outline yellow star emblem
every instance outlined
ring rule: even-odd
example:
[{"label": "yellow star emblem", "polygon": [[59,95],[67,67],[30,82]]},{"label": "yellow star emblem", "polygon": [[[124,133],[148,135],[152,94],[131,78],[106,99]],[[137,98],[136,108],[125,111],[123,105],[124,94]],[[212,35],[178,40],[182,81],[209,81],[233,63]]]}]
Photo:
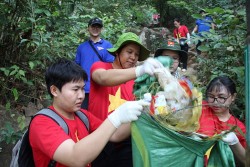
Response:
[{"label": "yellow star emblem", "polygon": [[109,104],[108,112],[111,112],[117,108],[122,104],[126,102],[126,100],[122,99],[121,98],[121,92],[120,87],[119,87],[116,93],[114,94],[116,95],[111,95],[110,93],[109,97],[110,105]]}]

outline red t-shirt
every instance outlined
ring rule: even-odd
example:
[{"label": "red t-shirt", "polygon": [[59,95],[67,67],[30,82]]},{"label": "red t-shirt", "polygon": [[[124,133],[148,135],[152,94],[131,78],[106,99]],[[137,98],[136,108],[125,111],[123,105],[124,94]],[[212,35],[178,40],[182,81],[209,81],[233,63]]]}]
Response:
[{"label": "red t-shirt", "polygon": [[[75,143],[85,137],[99,127],[102,121],[94,116],[89,112],[85,110],[81,110],[88,117],[90,128],[89,132],[86,128],[83,122],[76,116],[74,120],[70,120],[64,117],[58,113],[57,114],[61,116],[67,124],[69,129],[69,135],[65,133],[63,129],[54,121],[46,116],[41,115],[37,116],[33,119],[31,123],[30,128],[29,138],[33,153],[35,164],[36,167],[43,167],[48,165],[54,154],[56,150],[60,145],[63,142],[68,139],[72,139]],[[64,165],[57,163],[55,167],[64,167]],[[55,109],[51,106],[49,107],[55,111]]]},{"label": "red t-shirt", "polygon": [[[135,98],[133,94],[133,90],[134,80],[129,81],[117,86],[102,86],[96,83],[91,79],[90,91],[89,98],[89,103],[88,110],[96,116],[102,120],[105,120],[109,114],[126,101],[131,101],[135,99]],[[99,62],[97,62],[92,65],[90,73],[92,75],[93,72],[98,69],[103,69],[108,70],[113,68],[111,63]]]},{"label": "red t-shirt", "polygon": [[179,28],[175,28],[173,33],[174,37],[174,38],[178,39],[183,38],[187,38],[187,33],[189,33],[188,29],[185,25],[181,25]]},{"label": "red t-shirt", "polygon": [[200,127],[198,131],[196,132],[200,133],[205,134],[209,136],[212,136],[216,134],[220,134],[223,131],[231,129],[232,127],[236,125],[237,127],[235,131],[236,134],[242,146],[246,148],[246,140],[244,135],[242,135],[242,133],[246,134],[246,130],[245,126],[240,120],[235,117],[231,115],[231,116],[228,121],[224,122],[220,121],[216,115],[214,115],[212,110],[209,106],[205,106],[209,103],[203,101],[203,105],[206,105],[202,107],[202,113],[199,121],[200,123]]}]

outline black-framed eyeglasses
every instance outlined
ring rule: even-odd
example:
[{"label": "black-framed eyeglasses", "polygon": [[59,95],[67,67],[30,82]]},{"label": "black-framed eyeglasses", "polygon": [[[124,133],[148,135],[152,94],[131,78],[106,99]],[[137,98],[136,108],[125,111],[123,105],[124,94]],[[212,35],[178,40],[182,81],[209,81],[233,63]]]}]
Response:
[{"label": "black-framed eyeglasses", "polygon": [[224,104],[231,95],[230,95],[227,97],[217,97],[209,96],[208,94],[207,99],[207,101],[210,103],[214,103],[215,101],[215,99],[218,103],[223,104]]}]

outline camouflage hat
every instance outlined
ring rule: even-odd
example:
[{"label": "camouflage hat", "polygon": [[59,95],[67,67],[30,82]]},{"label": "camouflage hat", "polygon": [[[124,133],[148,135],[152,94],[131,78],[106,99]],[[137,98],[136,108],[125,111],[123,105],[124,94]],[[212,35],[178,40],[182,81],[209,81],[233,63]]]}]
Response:
[{"label": "camouflage hat", "polygon": [[143,46],[138,36],[135,34],[131,32],[127,32],[129,33],[124,33],[121,35],[116,43],[113,48],[107,49],[112,55],[116,56],[115,54],[116,50],[117,52],[121,46],[123,46],[128,43],[135,43],[139,45],[140,47],[140,52],[139,56],[138,61],[143,61],[149,57],[150,52],[147,48]]},{"label": "camouflage hat", "polygon": [[157,57],[161,55],[164,50],[170,50],[179,52],[180,57],[181,55],[181,53],[186,53],[185,51],[181,50],[181,48],[178,42],[172,40],[168,40],[164,42],[162,46],[155,51],[155,53],[154,57]]}]

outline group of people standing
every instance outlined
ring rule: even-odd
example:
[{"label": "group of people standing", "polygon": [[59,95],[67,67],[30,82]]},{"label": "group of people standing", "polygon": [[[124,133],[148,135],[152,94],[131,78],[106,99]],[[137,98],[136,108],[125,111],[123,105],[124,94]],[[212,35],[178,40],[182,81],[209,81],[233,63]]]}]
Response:
[{"label": "group of people standing", "polygon": [[[182,65],[182,71],[184,72],[187,70],[188,54],[189,45],[191,44],[190,35],[188,28],[184,25],[182,25],[179,18],[175,18],[174,21],[174,26],[176,27],[173,32],[173,36],[178,43],[180,44],[181,48],[184,52],[182,53],[181,60],[183,64]],[[195,34],[197,32],[198,35],[202,37],[202,33],[211,31],[210,30],[210,29],[214,29],[215,26],[213,22],[213,20],[209,15],[208,16],[204,10],[202,10],[198,13],[200,14],[202,18],[196,20],[196,24],[192,32],[192,34]],[[202,43],[199,39],[196,47],[197,54],[200,55],[201,53],[201,52],[198,48],[201,44]]]},{"label": "group of people standing", "polygon": [[[132,32],[128,32],[121,35],[114,46],[109,42],[99,37],[103,27],[102,19],[94,18],[88,22],[88,30],[90,35],[90,39],[79,46],[76,55],[75,62],[68,60],[60,60],[52,65],[48,68],[45,75],[48,92],[52,98],[52,104],[49,108],[62,117],[68,125],[70,131],[69,135],[65,134],[62,128],[53,121],[45,116],[38,116],[33,119],[30,126],[30,143],[32,148],[36,166],[46,167],[51,160],[56,160],[56,166],[88,166],[99,167],[113,166],[116,167],[133,167],[131,142],[130,133],[130,122],[136,120],[142,112],[144,106],[150,105],[144,101],[136,101],[133,92],[134,79],[145,74],[154,76],[154,71],[164,68],[160,62],[149,56],[150,52],[147,48],[143,46],[138,36]],[[209,84],[206,94],[207,103],[214,107],[203,108],[201,119],[206,119],[209,115],[212,119],[209,123],[210,133],[206,133],[208,129],[202,126],[199,132],[211,136],[222,131],[229,130],[231,125],[238,125],[242,132],[245,133],[245,125],[232,115],[229,106],[235,99],[236,93],[235,84],[226,76],[217,78]],[[156,51],[154,57],[161,56],[169,56],[174,60],[170,70],[173,76],[178,79],[185,80],[191,89],[193,86],[190,80],[179,73],[177,69],[181,58],[185,52],[185,48],[180,45],[182,41],[182,32],[187,32],[183,26],[177,30],[177,40],[167,40]],[[246,144],[244,137],[238,133],[231,132],[230,135],[225,135],[223,140],[230,145],[233,152],[239,155],[241,161],[244,161],[244,148]],[[80,110],[87,116],[90,126],[89,131],[84,125],[79,118],[75,116],[75,112]],[[176,25],[180,25],[179,20],[175,20]],[[224,122],[223,126],[217,126]],[[138,61],[143,63],[137,64]]]}]

